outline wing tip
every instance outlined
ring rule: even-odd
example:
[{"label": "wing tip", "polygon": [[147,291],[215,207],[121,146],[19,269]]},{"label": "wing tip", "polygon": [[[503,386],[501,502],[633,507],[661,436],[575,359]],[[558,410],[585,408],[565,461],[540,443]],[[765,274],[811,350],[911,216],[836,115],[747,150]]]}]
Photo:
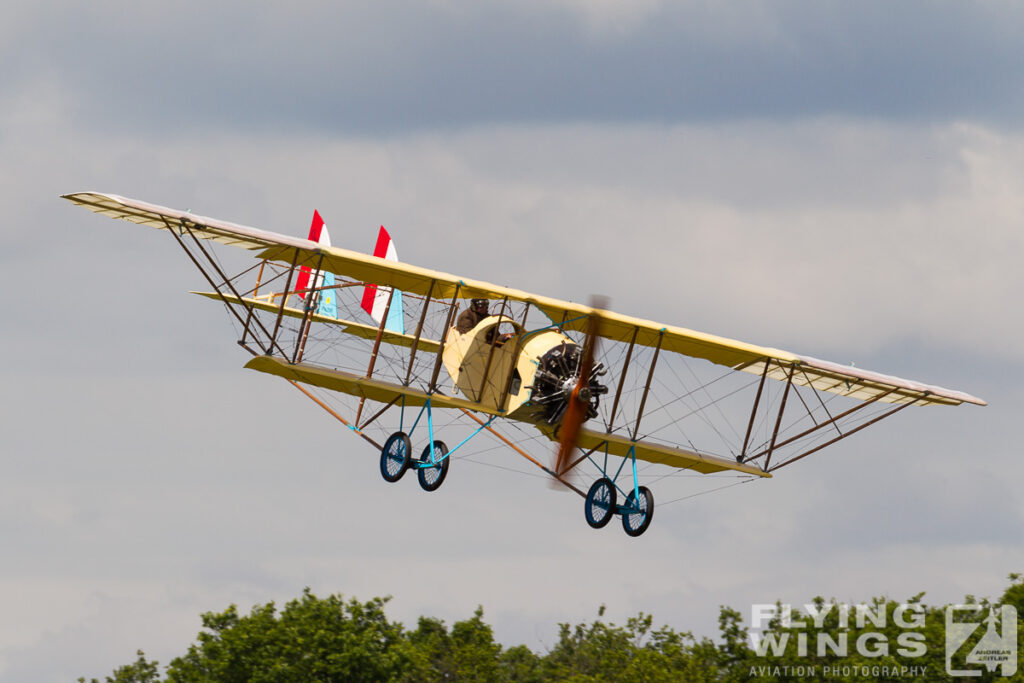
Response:
[{"label": "wing tip", "polygon": [[59,195],[60,198],[69,199],[82,196],[97,196],[111,198],[119,197],[118,195],[114,195],[109,193],[105,193],[96,191],[78,191]]}]

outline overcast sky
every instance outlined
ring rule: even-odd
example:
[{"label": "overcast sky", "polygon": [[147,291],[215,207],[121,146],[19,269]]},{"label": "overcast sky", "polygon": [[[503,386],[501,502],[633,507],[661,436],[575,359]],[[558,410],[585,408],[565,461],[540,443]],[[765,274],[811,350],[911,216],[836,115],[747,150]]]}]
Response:
[{"label": "overcast sky", "polygon": [[[1008,3],[509,2],[438,2],[223,4],[181,2],[162,10],[138,3],[17,3],[0,24],[0,290],[7,316],[2,337],[0,523],[0,682],[102,676],[141,648],[164,663],[183,652],[200,627],[199,612],[296,597],[308,584],[317,594],[394,595],[388,613],[411,624],[420,613],[457,621],[482,604],[501,641],[545,649],[557,634],[556,622],[590,619],[603,602],[617,622],[642,610],[676,628],[715,636],[718,605],[805,601],[818,594],[851,601],[924,592],[932,604],[1000,593],[1008,572],[1024,570],[1022,462],[1014,440],[1021,406],[1024,177],[1024,8]],[[404,261],[574,301],[603,291],[622,312],[968,391],[991,405],[912,409],[762,482],[664,507],[642,539],[586,527],[578,498],[551,491],[537,479],[459,461],[436,495],[380,481],[375,454],[283,382],[248,371],[221,309],[186,293],[205,284],[184,257],[157,232],[92,215],[57,198],[81,189],[111,192],[270,230],[303,235],[313,207],[325,216],[336,245],[369,250],[377,224],[387,225]]]}]

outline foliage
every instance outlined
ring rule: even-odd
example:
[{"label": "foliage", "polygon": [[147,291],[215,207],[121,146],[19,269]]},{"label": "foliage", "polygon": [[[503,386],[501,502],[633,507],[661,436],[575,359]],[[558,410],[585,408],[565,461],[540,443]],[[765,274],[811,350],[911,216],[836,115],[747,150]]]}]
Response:
[{"label": "foliage", "polygon": [[[146,660],[143,650],[138,650],[136,662],[116,668],[111,676],[106,676],[104,683],[158,683],[160,679],[158,662]],[[85,677],[79,677],[78,683],[86,683]],[[99,683],[98,679],[92,678],[88,683]]]},{"label": "foliage", "polygon": [[248,616],[240,617],[234,604],[222,613],[205,613],[202,618],[204,629],[184,656],[172,660],[168,668],[167,681],[185,683],[204,681],[271,683],[298,681],[377,681],[394,679],[409,667],[409,658],[401,624],[387,620],[383,609],[387,598],[375,598],[363,604],[354,599],[345,602],[339,594],[320,599],[306,589],[301,598],[288,603],[278,616],[273,603],[254,607]]},{"label": "foliage", "polygon": [[566,623],[560,624],[559,641],[542,662],[545,680],[584,681],[627,680],[658,681],[715,681],[714,646],[708,640],[698,644],[689,632],[678,633],[666,626],[652,631],[653,617],[642,613],[627,620],[625,627],[601,621],[604,611],[603,605],[598,614],[599,618],[588,625],[580,624],[573,627]]},{"label": "foliage", "polygon": [[[479,606],[471,618],[448,625],[436,618],[421,616],[414,630],[387,619],[384,610],[389,598],[374,598],[365,603],[335,595],[320,599],[306,589],[301,597],[288,603],[279,613],[274,604],[257,605],[244,617],[233,604],[224,612],[202,614],[203,629],[185,654],[171,661],[162,680],[157,661],[148,661],[140,650],[134,663],[117,668],[104,683],[323,681],[455,681],[514,682],[569,681],[579,683],[610,680],[722,682],[761,680],[782,681],[956,681],[945,671],[945,608],[923,604],[921,593],[901,603],[881,596],[862,606],[842,606],[817,596],[807,605],[765,610],[767,623],[744,625],[742,613],[723,605],[718,616],[720,637],[717,642],[664,626],[655,629],[652,616],[641,613],[619,625],[604,620],[604,605],[591,623],[560,624],[558,640],[547,654],[538,654],[522,644],[507,649],[498,643]],[[1008,588],[996,603],[967,596],[964,601],[986,608],[1012,604],[1024,618],[1024,575],[1011,574]],[[971,680],[1024,680],[1024,671],[1018,671],[1011,679],[1000,677],[998,669]],[[1018,640],[1024,652],[1024,622],[1017,620]],[[973,647],[985,630],[979,628],[964,647]]]},{"label": "foliage", "polygon": [[[729,618],[720,622],[725,643],[720,648],[726,675],[724,681],[747,681],[760,678],[775,681],[853,681],[876,680],[910,682],[960,681],[964,678],[951,676],[946,670],[946,606],[928,606],[923,601],[924,594],[920,593],[902,602],[880,597],[861,605],[840,605],[836,600],[826,601],[819,596],[801,609],[794,605],[784,619],[785,606],[776,604],[776,614],[759,633],[759,642],[755,646],[739,623],[737,614],[723,607],[723,614]],[[988,608],[1008,604],[1018,609],[1017,640],[1023,647],[1024,587],[1020,574],[1010,574],[1011,585],[997,604],[967,595],[963,603],[979,605],[981,614],[988,614]],[[969,680],[993,681],[1024,680],[1024,671],[1019,670],[1012,678],[1001,677],[998,669],[993,672],[985,671]],[[968,652],[981,638],[986,628],[978,628],[962,648]]]}]

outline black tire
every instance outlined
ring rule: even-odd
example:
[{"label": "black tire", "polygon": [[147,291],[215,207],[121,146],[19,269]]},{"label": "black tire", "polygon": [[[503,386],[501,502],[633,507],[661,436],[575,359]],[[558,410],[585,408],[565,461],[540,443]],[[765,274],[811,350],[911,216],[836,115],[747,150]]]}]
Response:
[{"label": "black tire", "polygon": [[588,491],[585,502],[585,517],[589,526],[596,529],[602,528],[610,522],[615,513],[616,499],[616,490],[612,482],[607,478],[602,478],[595,481]]},{"label": "black tire", "polygon": [[393,483],[399,481],[412,462],[411,451],[411,443],[409,437],[403,432],[399,431],[392,434],[387,440],[381,450],[380,468],[383,478],[387,481]]},{"label": "black tire", "polygon": [[435,440],[433,444],[433,451],[436,464],[431,464],[431,444],[424,448],[420,460],[420,465],[417,469],[418,482],[425,491],[433,491],[439,488],[445,479],[450,465],[450,458],[446,457],[448,450],[446,445],[443,441]]},{"label": "black tire", "polygon": [[623,528],[627,535],[634,537],[639,536],[645,532],[653,519],[654,507],[654,496],[647,487],[641,486],[638,488],[641,504],[637,505],[635,501],[635,494],[632,490],[627,497],[622,514]]}]

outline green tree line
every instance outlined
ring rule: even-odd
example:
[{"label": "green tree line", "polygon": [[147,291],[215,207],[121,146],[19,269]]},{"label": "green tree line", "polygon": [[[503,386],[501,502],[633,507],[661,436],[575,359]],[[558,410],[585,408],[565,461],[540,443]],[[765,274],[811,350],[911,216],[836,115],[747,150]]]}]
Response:
[{"label": "green tree line", "polygon": [[[971,634],[951,654],[952,669],[967,667],[976,672],[971,681],[1024,681],[1024,667],[1007,677],[1003,668],[970,659],[1009,643],[1012,630],[1021,646],[1014,656],[1018,665],[1024,646],[1024,575],[1010,574],[1010,584],[997,602],[966,595],[964,603],[975,608],[948,612],[945,606],[926,606],[921,593],[901,602],[879,597],[861,605],[846,605],[816,597],[804,606],[759,606],[758,624],[746,624],[740,611],[722,606],[718,620],[719,637],[715,640],[665,626],[655,628],[652,615],[641,613],[620,625],[605,620],[603,605],[592,622],[559,625],[559,637],[548,652],[538,653],[523,645],[505,647],[496,641],[480,607],[470,618],[448,625],[436,618],[421,616],[413,629],[386,617],[387,598],[373,598],[365,602],[336,595],[320,598],[308,590],[279,610],[273,602],[256,606],[245,616],[234,607],[201,615],[203,627],[187,651],[163,668],[139,650],[136,661],[117,668],[103,680],[107,683],[205,682],[462,681],[653,681],[726,682],[760,680],[783,681],[958,681],[966,679],[947,673],[947,618],[965,622]],[[1016,623],[990,624],[1005,604],[1017,609]],[[998,632],[1003,641],[990,640]]]}]

